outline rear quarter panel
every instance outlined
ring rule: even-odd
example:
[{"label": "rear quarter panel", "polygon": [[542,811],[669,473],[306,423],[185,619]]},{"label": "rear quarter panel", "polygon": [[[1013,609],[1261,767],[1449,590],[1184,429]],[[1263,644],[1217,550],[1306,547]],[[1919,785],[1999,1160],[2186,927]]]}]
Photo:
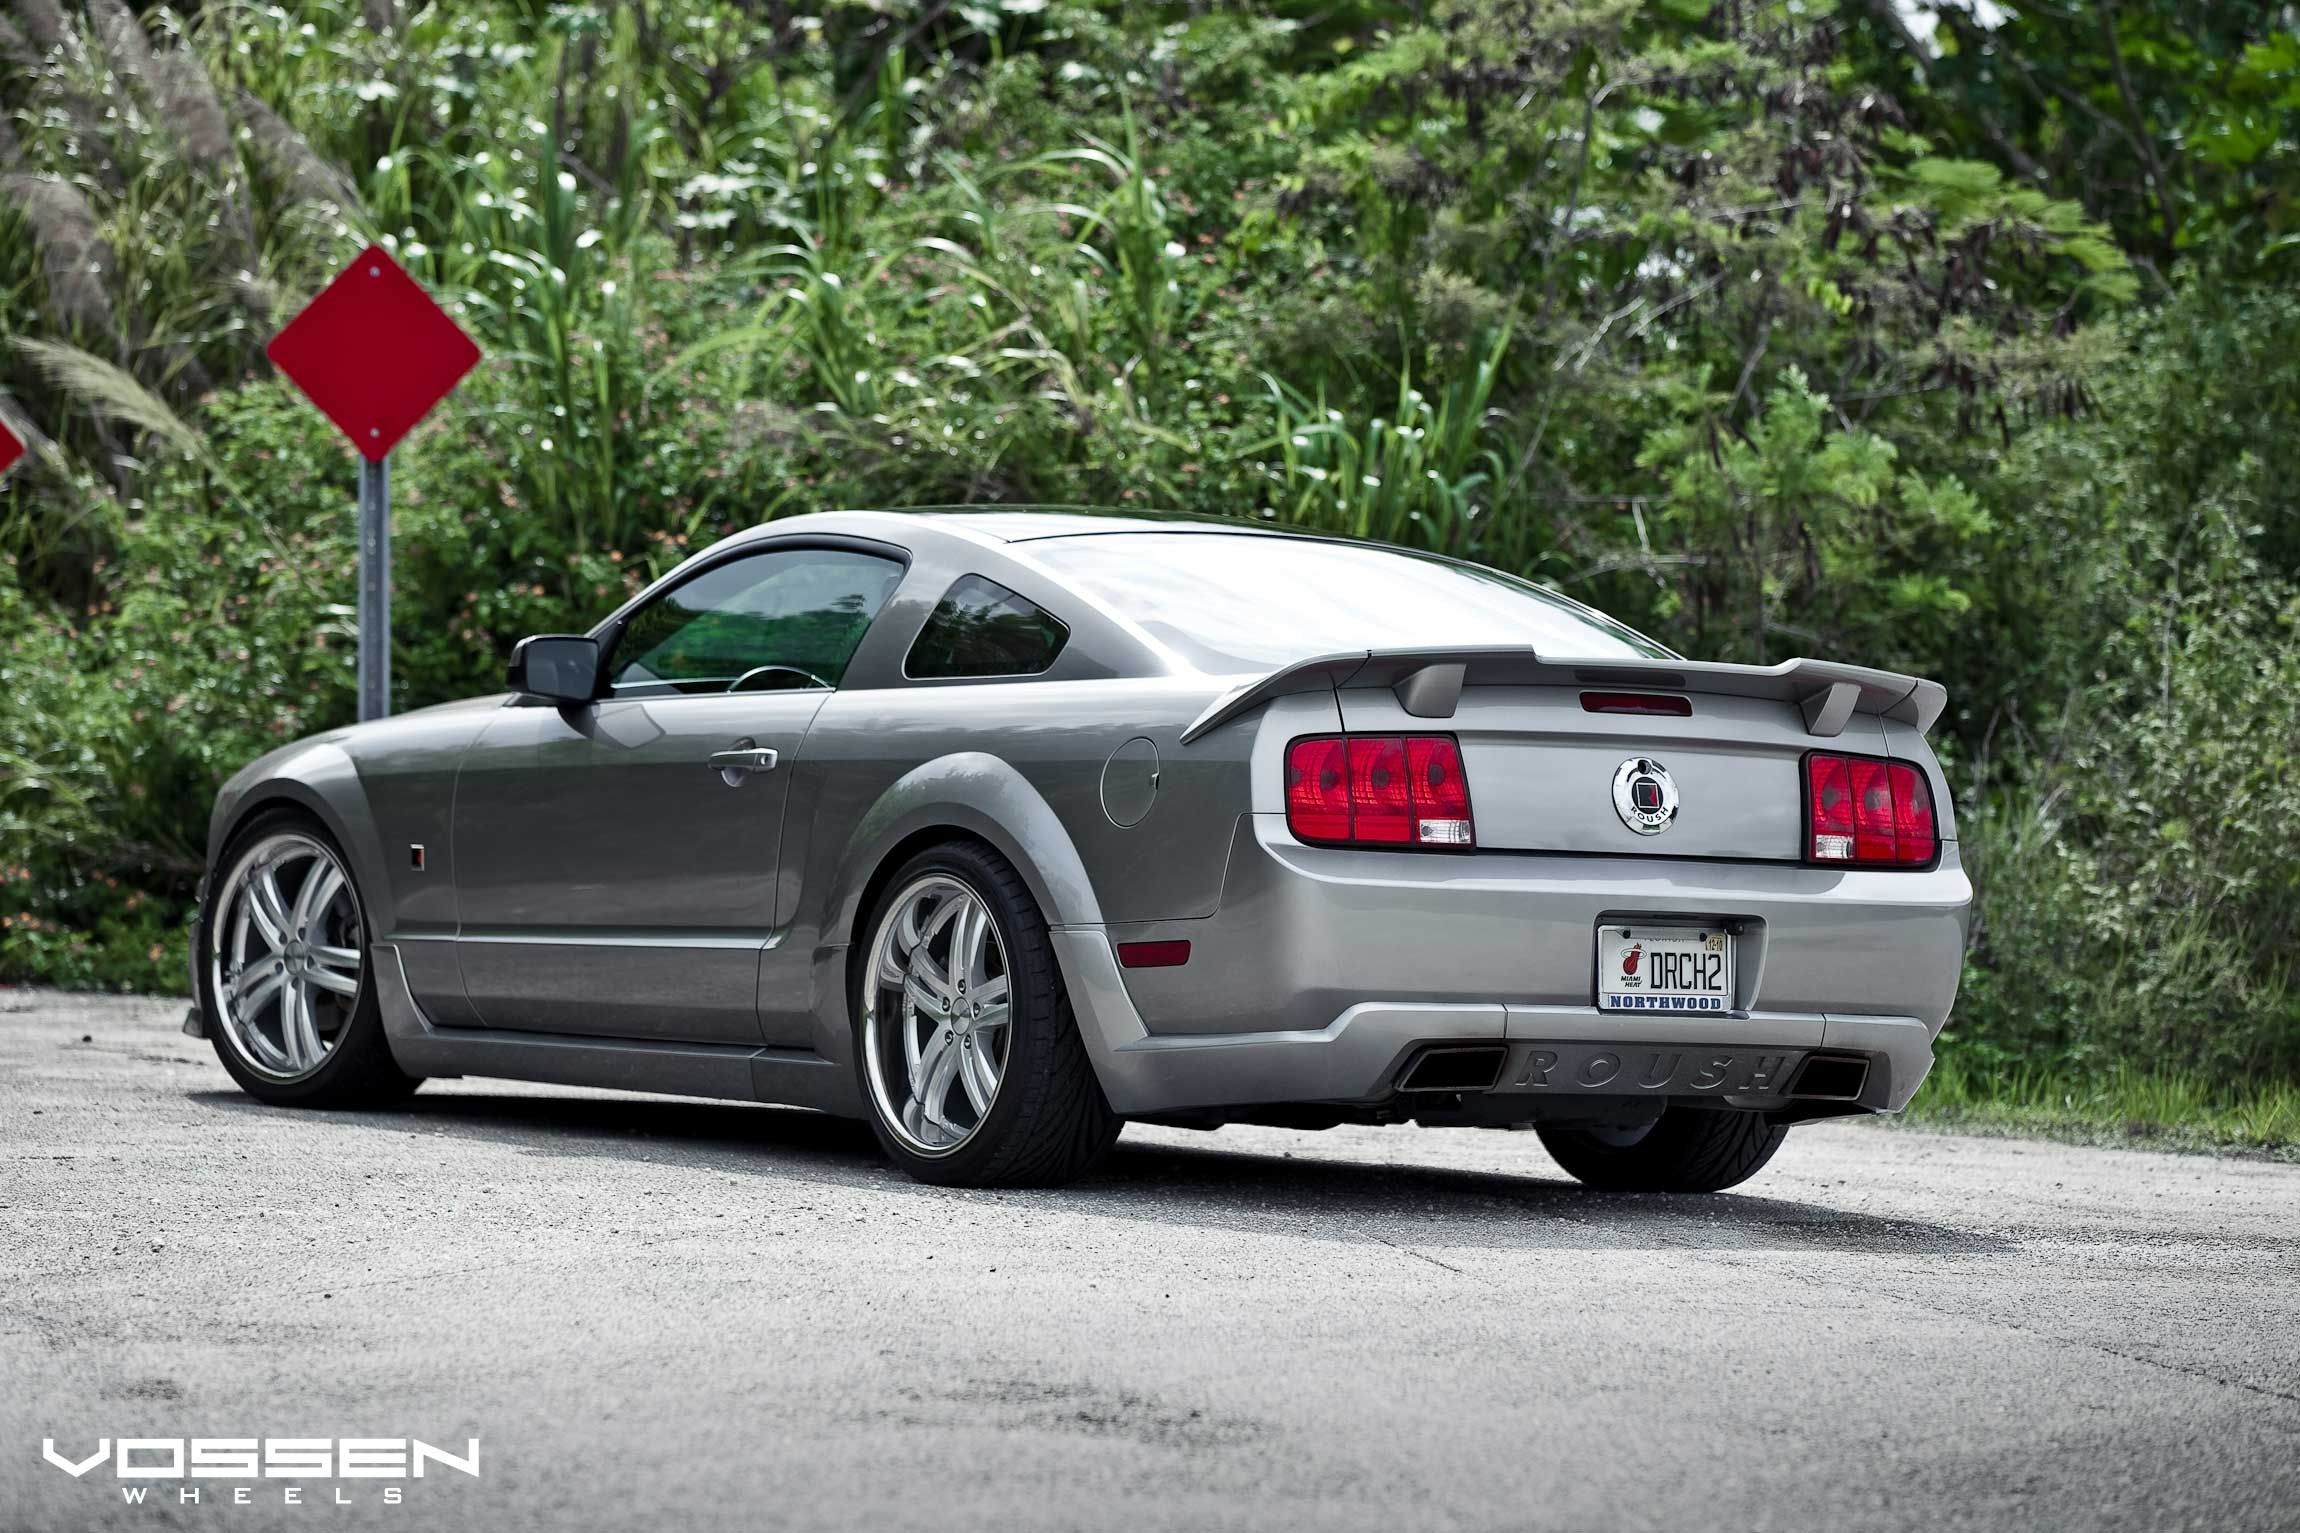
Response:
[{"label": "rear quarter panel", "polygon": [[[1135,680],[1027,681],[857,689],[827,699],[797,763],[784,825],[778,942],[761,963],[760,1019],[770,1045],[806,1048],[840,1062],[849,1057],[847,987],[851,945],[864,941],[873,883],[912,846],[949,833],[985,840],[1016,866],[1050,926],[1095,926],[1112,919],[1157,919],[1137,912],[1211,913],[1219,902],[1232,830],[1248,808],[1250,731],[1215,749],[1178,748],[1178,732],[1205,706],[1215,688],[1200,679],[1152,678]],[[1158,753],[1158,786],[1146,813],[1131,827],[1114,824],[1102,803],[1106,766],[1121,747],[1146,738]]]},{"label": "rear quarter panel", "polygon": [[[1050,924],[1177,918],[1209,914],[1219,902],[1230,834],[1249,804],[1250,731],[1181,747],[1177,737],[1216,689],[1197,677],[1065,682],[1024,681],[842,692],[827,700],[808,740],[786,823],[784,866],[799,876],[786,893],[812,909],[826,942],[856,940],[860,889],[888,848],[933,819],[937,802],[1006,819],[997,775],[967,768],[965,757],[985,757],[1009,770],[1049,814],[1005,824]],[[1156,752],[1156,786],[1146,812],[1132,826],[1119,825],[1105,807],[1104,786],[1113,754],[1138,739]],[[1066,864],[1083,870],[1084,889],[1058,875]],[[946,761],[960,764],[940,776],[921,770]],[[1129,764],[1118,775],[1132,778],[1141,770]]]}]

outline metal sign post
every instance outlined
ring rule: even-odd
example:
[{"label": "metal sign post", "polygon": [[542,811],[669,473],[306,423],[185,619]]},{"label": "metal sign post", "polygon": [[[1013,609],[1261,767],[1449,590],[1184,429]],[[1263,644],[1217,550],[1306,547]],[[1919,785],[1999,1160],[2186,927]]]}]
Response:
[{"label": "metal sign post", "polygon": [[342,430],[359,454],[356,691],[360,722],[390,714],[390,595],[389,456],[395,446],[481,359],[477,346],[386,251],[370,246],[275,337],[266,350],[273,363]]},{"label": "metal sign post", "polygon": [[379,460],[360,460],[358,505],[359,537],[357,605],[357,690],[359,722],[386,717],[390,713],[391,585],[390,558],[390,460],[388,454]]}]

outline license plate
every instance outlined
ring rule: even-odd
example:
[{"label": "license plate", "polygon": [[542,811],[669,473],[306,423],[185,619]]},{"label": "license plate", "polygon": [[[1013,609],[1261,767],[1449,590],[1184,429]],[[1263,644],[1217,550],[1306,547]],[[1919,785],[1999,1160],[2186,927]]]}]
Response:
[{"label": "license plate", "polygon": [[1597,1003],[1600,1010],[1724,1013],[1734,1006],[1734,944],[1731,934],[1719,928],[1603,925],[1597,930]]}]

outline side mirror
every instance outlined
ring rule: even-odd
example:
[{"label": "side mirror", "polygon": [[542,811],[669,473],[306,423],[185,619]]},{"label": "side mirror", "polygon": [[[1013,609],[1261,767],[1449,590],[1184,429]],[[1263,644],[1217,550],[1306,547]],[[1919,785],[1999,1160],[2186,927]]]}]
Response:
[{"label": "side mirror", "polygon": [[535,635],[520,640],[512,652],[508,669],[508,685],[512,691],[564,705],[591,703],[599,694],[600,646],[596,639],[575,635]]}]

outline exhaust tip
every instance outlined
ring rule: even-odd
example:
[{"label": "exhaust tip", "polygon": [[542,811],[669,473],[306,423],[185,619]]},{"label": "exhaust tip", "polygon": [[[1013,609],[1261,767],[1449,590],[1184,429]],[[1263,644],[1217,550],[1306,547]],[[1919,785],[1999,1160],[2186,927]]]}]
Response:
[{"label": "exhaust tip", "polygon": [[1491,1090],[1498,1082],[1508,1055],[1507,1045],[1434,1046],[1424,1050],[1402,1074],[1397,1089],[1402,1092],[1474,1092]]},{"label": "exhaust tip", "polygon": [[1856,1101],[1864,1089],[1871,1062],[1866,1056],[1815,1054],[1808,1056],[1790,1085],[1787,1094],[1791,1099],[1839,1101]]}]

